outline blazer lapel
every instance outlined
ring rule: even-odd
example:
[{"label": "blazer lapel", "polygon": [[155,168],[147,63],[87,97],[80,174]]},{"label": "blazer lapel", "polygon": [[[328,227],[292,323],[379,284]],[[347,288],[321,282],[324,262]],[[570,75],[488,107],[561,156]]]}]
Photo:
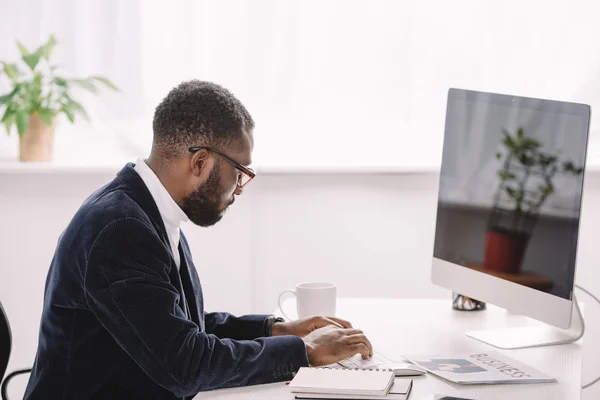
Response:
[{"label": "blazer lapel", "polygon": [[[117,175],[120,181],[129,188],[129,192],[150,218],[160,237],[166,248],[171,252],[171,245],[161,216],[158,207],[144,181],[134,169],[135,164],[131,163],[127,163]],[[181,299],[179,306],[188,319],[192,320],[202,328],[199,322],[199,315],[197,303],[190,277],[187,257],[179,244],[179,254],[181,262],[180,271],[177,270],[174,260],[169,275],[171,282],[179,292]]]}]

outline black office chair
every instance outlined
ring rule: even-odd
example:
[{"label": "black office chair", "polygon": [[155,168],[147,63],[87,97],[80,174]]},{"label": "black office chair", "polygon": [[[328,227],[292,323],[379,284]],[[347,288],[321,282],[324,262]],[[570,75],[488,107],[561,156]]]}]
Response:
[{"label": "black office chair", "polygon": [[14,377],[18,375],[31,372],[31,369],[25,369],[17,370],[7,375],[5,379],[2,382],[9,360],[11,351],[11,332],[8,318],[0,301],[0,381],[2,381],[1,387],[1,394],[2,400],[8,400],[7,391],[8,382]]}]

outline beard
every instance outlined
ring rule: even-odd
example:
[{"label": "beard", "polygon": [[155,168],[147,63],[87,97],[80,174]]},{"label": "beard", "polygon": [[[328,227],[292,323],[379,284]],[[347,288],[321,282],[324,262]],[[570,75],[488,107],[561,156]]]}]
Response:
[{"label": "beard", "polygon": [[207,180],[194,191],[184,198],[181,207],[184,212],[188,217],[190,221],[196,225],[203,227],[208,227],[214,225],[222,219],[225,210],[220,210],[221,206],[222,190],[219,183],[220,177],[219,171],[220,169],[218,165],[215,165],[212,170]]}]

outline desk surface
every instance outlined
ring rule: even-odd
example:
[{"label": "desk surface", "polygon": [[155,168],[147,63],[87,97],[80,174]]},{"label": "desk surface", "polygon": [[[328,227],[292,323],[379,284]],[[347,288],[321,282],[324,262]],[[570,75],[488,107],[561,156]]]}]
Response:
[{"label": "desk surface", "polygon": [[[456,311],[451,309],[451,299],[444,300],[436,299],[339,299],[337,316],[348,320],[357,328],[362,329],[373,344],[375,350],[390,356],[409,354],[445,354],[489,350],[498,351],[557,378],[558,382],[542,384],[461,386],[430,375],[415,378],[410,400],[419,400],[433,394],[453,395],[481,400],[494,399],[531,400],[535,399],[578,400],[581,396],[582,360],[582,340],[574,344],[519,350],[499,350],[466,336],[465,331],[501,327],[535,326],[538,322],[511,314],[502,309],[488,305],[487,310],[475,312]],[[284,383],[272,384],[219,390],[200,393],[195,399],[235,400],[240,399],[295,399]],[[292,309],[292,305],[288,303],[286,309]]]}]

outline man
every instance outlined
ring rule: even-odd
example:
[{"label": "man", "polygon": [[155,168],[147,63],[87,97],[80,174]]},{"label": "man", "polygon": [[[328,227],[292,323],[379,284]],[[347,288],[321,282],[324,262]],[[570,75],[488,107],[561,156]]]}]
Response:
[{"label": "man", "polygon": [[[373,354],[368,338],[345,321],[324,316],[286,323],[267,315],[232,316],[228,313],[205,313],[201,286],[185,236],[179,230],[180,223],[188,220],[204,228],[215,224],[255,175],[250,168],[254,122],[244,106],[226,89],[208,82],[190,81],[175,87],[156,109],[153,124],[154,137],[150,157],[125,166],[111,182],[90,196],[79,209],[61,236],[47,278],[38,349],[25,399],[162,399],[191,398],[198,392],[225,387],[259,384],[291,379],[299,367],[326,365],[359,353],[365,358]],[[237,238],[232,238],[231,245],[235,249]]]}]

